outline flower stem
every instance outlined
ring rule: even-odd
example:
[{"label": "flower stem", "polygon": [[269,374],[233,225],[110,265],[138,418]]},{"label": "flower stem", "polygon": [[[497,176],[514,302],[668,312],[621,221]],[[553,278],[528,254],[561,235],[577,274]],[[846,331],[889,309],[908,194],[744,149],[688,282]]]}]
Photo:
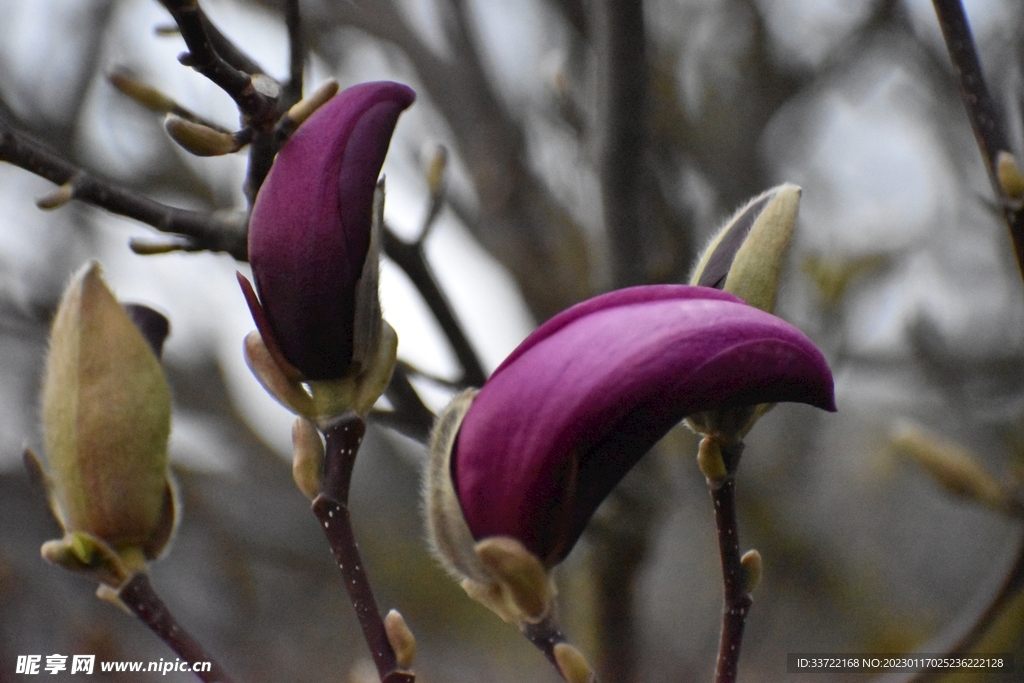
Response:
[{"label": "flower stem", "polygon": [[743,448],[743,442],[720,446],[726,471],[725,477],[707,480],[713,502],[724,586],[724,602],[715,683],[735,683],[737,676],[737,671],[746,618],[752,602],[746,583],[746,574],[741,562],[735,501],[735,473]]},{"label": "flower stem", "polygon": [[996,170],[997,155],[1002,151],[1009,151],[1006,133],[994,101],[989,92],[972,32],[961,0],[933,0],[934,7],[952,63],[957,73],[964,103],[996,197],[1000,204],[1004,219],[1009,229],[1019,269],[1024,278],[1024,212],[1020,206],[1008,201],[997,177]]},{"label": "flower stem", "polygon": [[539,622],[534,624],[528,623],[521,624],[521,629],[526,638],[539,649],[550,662],[554,665],[556,670],[561,674],[560,669],[555,659],[554,650],[555,646],[567,640],[557,620],[551,613]]},{"label": "flower stem", "polygon": [[[181,627],[152,587],[147,574],[140,572],[134,574],[117,592],[118,597],[125,606],[142,621],[177,654],[191,665],[195,674],[205,683],[232,683],[232,678],[220,665],[211,658],[194,638]],[[200,671],[201,667],[194,667],[198,663],[209,664],[209,671]]]},{"label": "flower stem", "polygon": [[326,445],[324,475],[319,495],[313,501],[313,511],[319,520],[344,578],[344,582],[382,683],[413,683],[415,676],[409,671],[400,671],[361,558],[352,528],[348,505],[348,498],[352,472],[356,456],[365,433],[365,424],[359,417],[352,415],[325,429]]}]

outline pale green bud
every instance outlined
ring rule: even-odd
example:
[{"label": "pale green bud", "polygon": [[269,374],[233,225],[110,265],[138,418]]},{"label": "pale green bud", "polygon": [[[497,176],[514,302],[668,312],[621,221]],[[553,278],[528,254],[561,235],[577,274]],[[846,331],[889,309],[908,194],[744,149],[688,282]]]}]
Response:
[{"label": "pale green bud", "polygon": [[579,650],[568,643],[563,642],[554,646],[553,653],[559,670],[567,683],[594,683],[596,677],[585,658]]},{"label": "pale green bud", "polygon": [[744,571],[745,579],[745,588],[748,593],[753,591],[759,584],[761,580],[763,572],[763,562],[760,554],[757,550],[753,549],[746,552],[741,558],[741,565]]},{"label": "pale green bud", "polygon": [[153,348],[103,282],[99,265],[93,261],[76,274],[65,292],[54,319],[42,390],[43,431],[50,469],[51,496],[57,516],[68,533],[81,532],[103,541],[119,553],[133,547],[150,559],[159,554],[171,536],[174,524],[174,495],[168,478],[167,457],[171,403],[170,391]]},{"label": "pale green bud", "polygon": [[981,466],[973,454],[959,446],[928,432],[909,422],[903,422],[896,427],[891,436],[890,445],[894,452],[909,458],[920,466],[943,488],[950,493],[969,499],[995,509],[1003,509],[1013,504],[1007,493],[997,480]]},{"label": "pale green bud", "polygon": [[756,308],[769,312],[774,310],[780,275],[794,230],[801,189],[796,185],[785,183],[769,190],[751,200],[734,214],[717,233],[703,253],[690,280],[691,284],[713,287],[732,293]]},{"label": "pale green bud", "polygon": [[203,124],[185,119],[173,114],[168,114],[165,120],[165,128],[172,139],[187,151],[197,156],[219,156],[237,152],[240,146],[232,134],[211,128]]},{"label": "pale green bud", "polygon": [[300,491],[310,499],[314,499],[320,492],[325,451],[324,445],[314,423],[304,417],[298,417],[293,424],[292,430],[293,452],[293,478]]},{"label": "pale green bud", "polygon": [[385,631],[390,645],[395,653],[397,666],[401,669],[408,670],[412,665],[417,649],[417,644],[414,636],[400,613],[392,608],[385,617],[384,622]]},{"label": "pale green bud", "polygon": [[1003,193],[1009,198],[1018,201],[1024,199],[1024,174],[1017,164],[1013,155],[1005,151],[1000,151],[997,156],[996,165],[997,177]]}]

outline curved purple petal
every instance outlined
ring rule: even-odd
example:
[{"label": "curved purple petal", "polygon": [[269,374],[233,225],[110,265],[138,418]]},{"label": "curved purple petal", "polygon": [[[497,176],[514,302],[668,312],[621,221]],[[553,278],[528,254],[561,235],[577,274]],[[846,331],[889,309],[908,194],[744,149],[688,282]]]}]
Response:
[{"label": "curved purple petal", "polygon": [[795,327],[728,294],[703,287],[665,285],[622,290],[588,300],[549,320],[516,349],[483,386],[463,420],[452,457],[453,478],[467,523],[475,539],[498,535],[515,537],[550,566],[563,559],[575,543],[594,510],[628,470],[661,437],[686,415],[717,408],[787,401],[805,402],[827,410],[835,410],[831,373],[821,352]]},{"label": "curved purple petal", "polygon": [[141,333],[158,359],[162,357],[163,345],[170,331],[168,319],[161,313],[143,304],[126,303],[122,304],[132,322]]},{"label": "curved purple petal", "polygon": [[351,361],[355,289],[368,253],[374,190],[398,116],[416,97],[409,87],[391,81],[359,84],[335,96],[300,126],[278,154],[254,204],[249,231],[249,256],[257,291],[277,342],[286,358],[309,379],[330,379],[344,375]]}]

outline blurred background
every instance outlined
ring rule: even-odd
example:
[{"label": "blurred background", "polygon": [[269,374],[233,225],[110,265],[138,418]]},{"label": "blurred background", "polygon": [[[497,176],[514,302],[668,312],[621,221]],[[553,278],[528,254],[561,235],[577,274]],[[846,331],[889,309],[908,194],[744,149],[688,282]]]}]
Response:
[{"label": "blurred background", "polygon": [[[777,311],[820,344],[835,373],[839,413],[780,405],[751,433],[738,480],[742,547],[759,549],[766,567],[747,626],[740,680],[785,681],[787,652],[938,652],[967,628],[993,596],[1019,554],[1020,523],[953,495],[890,446],[893,429],[907,419],[968,451],[999,481],[1017,488],[1024,460],[1024,289],[977,150],[931,4],[925,0],[654,0],[642,4],[611,0],[358,0],[303,0],[310,88],[333,76],[344,86],[385,77],[411,84],[419,99],[400,119],[387,162],[387,221],[399,238],[416,239],[429,206],[426,170],[440,145],[448,149],[447,201],[425,243],[427,257],[486,371],[494,368],[536,324],[589,295],[643,282],[682,282],[709,234],[744,200],[786,180],[804,187],[797,232]],[[175,399],[171,458],[184,503],[183,521],[169,555],[152,567],[153,582],[180,621],[241,681],[364,681],[369,660],[340,579],[307,503],[290,478],[290,416],[262,392],[241,361],[241,339],[253,326],[234,276],[248,267],[223,254],[134,255],[128,238],[161,239],[149,228],[80,203],[43,213],[33,203],[53,185],[14,166],[0,165],[0,681],[13,681],[16,655],[93,653],[101,660],[159,660],[170,652],[135,620],[93,597],[93,584],[41,561],[38,547],[60,533],[20,463],[25,445],[42,452],[37,412],[39,380],[50,319],[67,278],[89,258],[99,259],[117,296],[161,309],[172,321],[164,358]],[[183,40],[154,32],[171,18],[154,0],[0,0],[0,116],[72,162],[168,204],[211,211],[244,210],[245,155],[198,160],[169,141],[159,118],[113,89],[105,75],[120,67],[222,125],[237,127],[237,112],[226,94],[175,60]],[[711,680],[717,645],[722,590],[710,500],[695,462],[696,438],[680,426],[659,444],[613,494],[558,574],[566,630],[609,682]],[[382,426],[372,426],[352,483],[356,531],[382,608],[398,607],[419,639],[419,681],[556,681],[554,670],[520,635],[464,595],[426,553],[418,510],[423,444]],[[409,277],[386,259],[381,284],[384,315],[400,334],[400,357],[437,381],[415,380],[421,400],[436,412],[465,370]],[[1011,0],[965,1],[989,80],[1017,154],[1024,152],[1024,7]],[[279,1],[203,0],[214,23],[277,78],[287,78],[287,38]],[[1014,652],[1024,668],[1024,603],[1017,598],[985,642],[991,652]],[[814,679],[865,681],[861,674]]]}]

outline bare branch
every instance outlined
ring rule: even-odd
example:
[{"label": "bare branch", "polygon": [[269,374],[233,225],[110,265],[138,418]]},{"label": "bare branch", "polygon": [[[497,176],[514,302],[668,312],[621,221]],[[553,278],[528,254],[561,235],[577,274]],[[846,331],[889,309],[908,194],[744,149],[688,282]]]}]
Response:
[{"label": "bare branch", "polygon": [[[161,0],[161,4],[172,14],[189,49],[188,53],[178,58],[183,63],[204,75],[231,96],[244,116],[247,123],[260,129],[273,126],[277,116],[277,92],[269,92],[267,87],[258,87],[251,75],[230,64],[214,47],[206,29],[210,22],[204,17],[197,0]],[[222,47],[231,44],[221,35],[219,41]],[[236,51],[231,53],[237,61],[241,53]],[[268,84],[272,80],[264,76]]]},{"label": "bare branch", "polygon": [[643,4],[630,0],[605,0],[601,3],[605,84],[603,121],[604,133],[601,158],[601,175],[605,225],[611,241],[615,286],[640,285],[645,279],[641,193],[644,169],[647,89],[648,79]]},{"label": "bare branch", "polygon": [[244,262],[247,256],[246,221],[242,214],[230,217],[167,206],[138,193],[115,185],[71,164],[10,127],[0,118],[0,159],[29,171],[65,188],[64,202],[77,199],[125,217],[132,218],[151,226],[162,232],[183,236],[188,240],[180,248],[191,251],[200,250],[223,251]]},{"label": "bare branch", "polygon": [[958,75],[963,99],[994,192],[1001,206],[1004,219],[1009,230],[1021,275],[1024,279],[1024,212],[1018,203],[1010,201],[1003,189],[997,175],[997,159],[1000,152],[1010,152],[1008,141],[997,109],[988,89],[973,36],[962,3],[958,0],[932,0],[951,60]]}]

